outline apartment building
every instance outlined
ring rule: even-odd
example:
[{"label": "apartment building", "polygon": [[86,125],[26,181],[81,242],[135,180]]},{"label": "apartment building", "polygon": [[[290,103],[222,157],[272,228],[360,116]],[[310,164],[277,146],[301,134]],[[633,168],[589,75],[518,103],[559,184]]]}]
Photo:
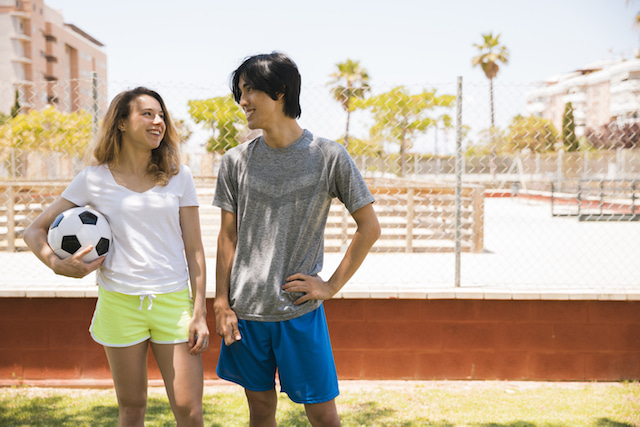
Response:
[{"label": "apartment building", "polygon": [[576,124],[576,134],[581,137],[587,128],[595,129],[611,122],[616,122],[621,125],[640,122],[640,58],[631,60],[602,62],[590,67],[547,79],[540,88],[527,93],[527,114],[542,117],[552,120],[557,129],[561,129],[566,102],[571,102],[574,109],[574,117]]},{"label": "apartment building", "polygon": [[[23,112],[33,109],[40,109],[50,104],[65,112],[82,110],[91,111],[96,108],[104,112],[107,102],[107,89],[106,85],[107,69],[107,58],[103,48],[103,44],[73,24],[65,23],[61,12],[48,7],[43,0],[0,0],[0,111],[6,114],[10,111],[17,93],[20,106]],[[93,72],[97,75],[98,85],[92,85]]]}]

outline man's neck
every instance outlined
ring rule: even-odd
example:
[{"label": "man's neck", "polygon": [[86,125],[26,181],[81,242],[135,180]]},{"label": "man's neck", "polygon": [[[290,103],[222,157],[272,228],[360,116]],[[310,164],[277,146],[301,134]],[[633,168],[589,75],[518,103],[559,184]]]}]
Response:
[{"label": "man's neck", "polygon": [[268,129],[263,129],[263,137],[266,144],[273,148],[285,148],[297,141],[303,135],[303,129],[300,127],[295,119],[289,119],[276,126],[274,126]]}]

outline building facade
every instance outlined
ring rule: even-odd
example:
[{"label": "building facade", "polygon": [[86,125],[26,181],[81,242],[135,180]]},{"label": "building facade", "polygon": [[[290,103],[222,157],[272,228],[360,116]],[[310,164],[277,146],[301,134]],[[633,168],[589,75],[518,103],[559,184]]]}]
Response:
[{"label": "building facade", "polygon": [[547,79],[542,87],[527,94],[527,114],[551,120],[558,130],[562,128],[562,119],[566,104],[571,101],[574,112],[574,118],[576,126],[576,134],[581,137],[587,128],[595,129],[610,123],[615,123],[619,125],[631,124],[640,122],[640,58],[622,61],[601,63],[585,69]]},{"label": "building facade", "polygon": [[[8,114],[17,100],[23,113],[33,109],[41,109],[48,105],[53,105],[63,112],[104,110],[106,106],[107,92],[106,82],[107,74],[107,56],[103,49],[103,44],[73,24],[65,23],[61,11],[55,10],[45,5],[43,0],[0,0],[0,112]],[[100,84],[94,84],[93,77]]]}]

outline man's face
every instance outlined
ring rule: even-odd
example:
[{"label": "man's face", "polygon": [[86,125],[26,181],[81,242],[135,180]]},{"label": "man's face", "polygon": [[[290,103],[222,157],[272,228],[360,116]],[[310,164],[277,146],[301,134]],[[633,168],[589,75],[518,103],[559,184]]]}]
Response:
[{"label": "man's face", "polygon": [[279,120],[284,117],[282,95],[278,100],[274,100],[266,93],[252,87],[241,77],[239,79],[239,87],[241,95],[239,104],[245,113],[249,129],[267,129],[278,124]]}]

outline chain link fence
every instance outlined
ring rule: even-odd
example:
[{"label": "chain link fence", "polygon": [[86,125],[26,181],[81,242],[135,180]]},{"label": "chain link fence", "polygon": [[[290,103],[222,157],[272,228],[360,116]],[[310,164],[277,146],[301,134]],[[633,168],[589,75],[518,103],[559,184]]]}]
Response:
[{"label": "chain link fence", "polygon": [[[547,108],[539,96],[545,88],[537,84],[493,84],[493,95],[488,81],[459,83],[455,82],[406,86],[374,85],[360,92],[330,84],[303,86],[301,126],[346,145],[374,194],[383,234],[354,280],[359,286],[400,287],[418,290],[435,287],[523,287],[529,289],[638,289],[640,281],[633,268],[634,255],[640,251],[638,188],[640,173],[640,126],[631,121],[592,118],[604,110],[609,98],[582,100],[568,94]],[[82,160],[111,98],[119,91],[135,87],[128,82],[105,82],[89,79],[35,83],[27,88],[0,83],[0,105],[12,106],[0,114],[0,257],[3,261],[2,282],[20,279],[38,262],[20,239],[24,229],[62,190],[83,166]],[[227,149],[257,136],[246,128],[244,114],[232,100],[228,86],[208,87],[171,83],[149,84],[162,95],[184,139],[183,160],[193,170],[201,200],[201,217],[206,256],[213,260],[220,213],[211,204],[220,157]],[[325,271],[332,271],[354,232],[356,224],[338,203],[333,206],[325,235],[327,256]]]}]

